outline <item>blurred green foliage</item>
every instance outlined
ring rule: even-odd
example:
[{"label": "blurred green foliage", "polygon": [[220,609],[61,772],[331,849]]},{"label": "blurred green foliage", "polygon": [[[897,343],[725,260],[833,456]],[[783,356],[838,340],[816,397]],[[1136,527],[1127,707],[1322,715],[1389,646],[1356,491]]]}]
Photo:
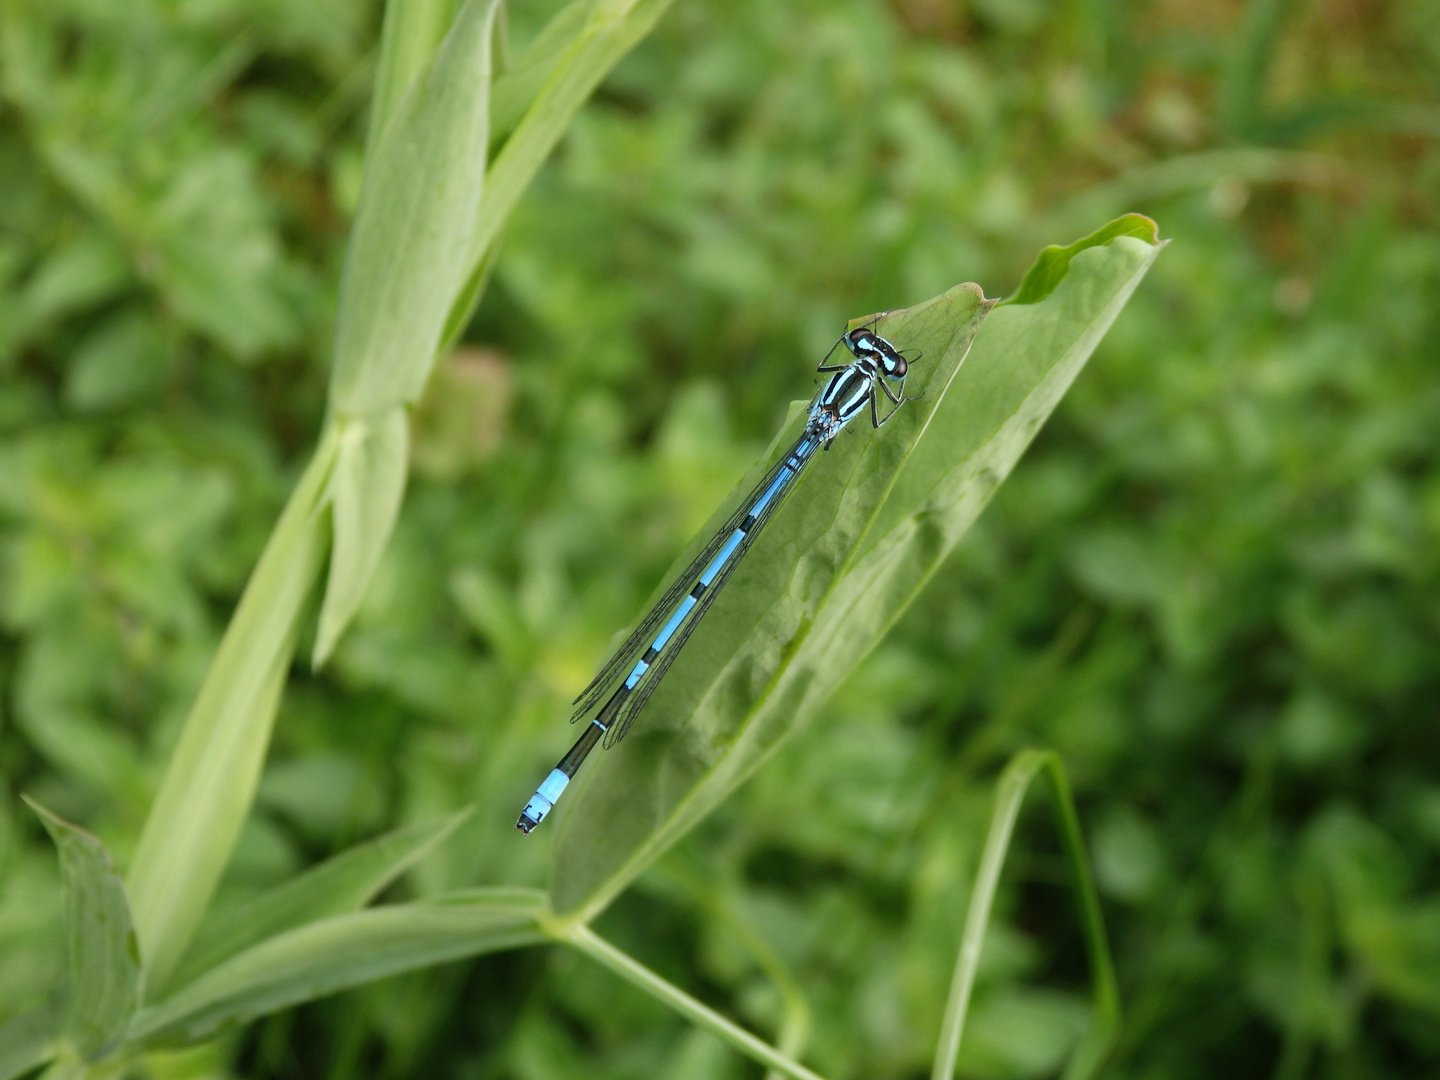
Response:
[{"label": "blurred green foliage", "polygon": [[[296,669],[259,799],[224,888],[230,904],[391,823],[427,819],[478,799],[480,809],[396,893],[545,879],[549,838],[519,842],[509,822],[570,734],[558,718],[685,542],[759,452],[847,317],[925,299],[964,277],[1006,295],[1042,244],[1081,236],[1124,209],[1151,213],[1174,242],[1045,431],[950,564],[821,718],[603,918],[600,929],[658,971],[770,1036],[779,1018],[778,970],[809,996],[814,1066],[831,1077],[920,1075],[929,1061],[998,765],[1023,744],[1055,745],[1071,770],[1107,909],[1126,1011],[1114,1076],[1428,1076],[1440,1052],[1440,564],[1440,305],[1440,14],[1426,0],[1042,4],[1027,0],[679,1],[583,113],[510,222],[491,284],[463,347],[441,364],[417,413],[414,472],[399,527],[357,621],[322,675]],[[379,11],[354,0],[4,2],[0,66],[0,1019],[40,998],[63,963],[56,856],[18,792],[91,829],[126,863],[182,719],[241,587],[319,429],[339,259],[355,205]],[[419,973],[286,1013],[158,1067],[173,1075],[738,1078],[751,1067],[579,955],[546,948]],[[1035,815],[1006,878],[960,1060],[964,1076],[1045,1076],[1074,1044],[1086,1017],[1084,955],[1050,824]],[[543,26],[548,7],[516,4],[508,17],[517,43]]]}]

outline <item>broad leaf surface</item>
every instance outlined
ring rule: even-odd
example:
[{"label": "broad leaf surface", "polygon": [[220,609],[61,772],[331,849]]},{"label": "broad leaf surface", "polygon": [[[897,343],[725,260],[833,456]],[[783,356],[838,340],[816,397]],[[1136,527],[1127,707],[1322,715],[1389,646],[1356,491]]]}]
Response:
[{"label": "broad leaf surface", "polygon": [[469,258],[487,157],[491,41],[496,0],[466,0],[428,68],[402,96],[372,149],[342,278],[336,325],[330,403],[334,413],[352,416],[377,414],[414,400],[425,382],[440,342],[446,316],[472,265]]},{"label": "broad leaf surface", "polygon": [[[602,757],[580,783],[567,814],[560,819],[553,897],[557,912],[594,911],[734,786],[799,718],[769,711],[783,680],[792,691],[815,683],[831,684],[859,658],[824,655],[810,643],[816,632],[828,633],[836,592],[903,466],[927,432],[991,304],[974,285],[960,285],[930,302],[881,318],[875,329],[900,348],[922,350],[923,358],[911,367],[905,393],[924,397],[906,404],[880,431],[873,430],[867,413],[811,463],[792,495],[760,537],[678,659],[626,740]],[[778,442],[788,444],[804,426],[805,414],[798,409]],[[736,504],[769,464],[759,463],[728,501]],[[700,543],[731,508],[727,504],[701,534]]]},{"label": "broad leaf surface", "polygon": [[445,839],[469,814],[468,810],[441,820],[403,827],[335,856],[243,906],[238,912],[218,911],[205,922],[173,983],[181,986],[230,957],[266,939],[309,922],[358,910]]},{"label": "broad leaf surface", "polygon": [[588,919],[749,775],[793,728],[811,718],[876,644],[963,535],[1060,399],[1161,248],[1151,240],[1122,235],[1072,254],[1066,274],[1040,303],[1006,305],[990,314],[967,362],[959,366],[984,309],[976,291],[961,289],[883,320],[877,329],[899,347],[924,350],[907,391],[927,393],[878,433],[861,424],[813,464],[794,495],[759,540],[625,742],[586,768],[560,818],[551,899],[557,914]]},{"label": "broad leaf surface", "polygon": [[69,1005],[66,1033],[71,1043],[85,1059],[98,1059],[118,1045],[137,1006],[140,980],[140,954],[123,883],[105,846],[95,836],[60,818],[27,798],[58,849],[64,883]]},{"label": "broad leaf surface", "polygon": [[409,970],[545,940],[538,926],[545,910],[543,894],[534,890],[497,888],[470,891],[429,902],[383,906],[316,921],[267,940],[229,959],[165,1000],[136,1014],[129,1037],[150,1042],[183,1042],[203,1038],[228,1025],[244,1023],[266,1013]]}]

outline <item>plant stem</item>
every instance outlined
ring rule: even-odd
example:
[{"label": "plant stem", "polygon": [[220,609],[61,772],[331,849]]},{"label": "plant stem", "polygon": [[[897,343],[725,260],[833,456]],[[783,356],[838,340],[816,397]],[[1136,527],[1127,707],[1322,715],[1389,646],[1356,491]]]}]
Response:
[{"label": "plant stem", "polygon": [[576,923],[553,931],[562,941],[575,947],[636,986],[663,1001],[694,1022],[707,1029],[741,1053],[794,1080],[824,1080],[820,1076],[738,1026],[599,937],[585,925]]},{"label": "plant stem", "polygon": [[1094,1021],[1085,1040],[1077,1049],[1066,1070],[1066,1080],[1079,1080],[1092,1074],[1107,1054],[1119,1025],[1119,998],[1103,920],[1068,782],[1060,758],[1054,751],[1029,750],[1018,753],[1003,772],[998,786],[995,809],[974,886],[932,1073],[932,1080],[953,1080],[955,1065],[983,941],[1018,812],[1032,780],[1043,768],[1054,796],[1056,818],[1072,872],[1091,968],[1095,1002]]}]

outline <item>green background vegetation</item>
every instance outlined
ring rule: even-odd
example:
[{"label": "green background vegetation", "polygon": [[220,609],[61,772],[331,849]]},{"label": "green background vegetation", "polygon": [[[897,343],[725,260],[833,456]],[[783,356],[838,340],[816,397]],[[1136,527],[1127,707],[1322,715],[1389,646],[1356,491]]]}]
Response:
[{"label": "green background vegetation", "polygon": [[[1418,1077],[1440,1060],[1440,460],[1440,11],[1423,1],[878,2],[679,1],[607,80],[509,220],[492,280],[462,348],[442,359],[415,416],[411,481],[395,536],[352,626],[321,673],[295,665],[263,781],[220,899],[233,904],[388,826],[479,806],[389,897],[547,880],[553,829],[520,842],[510,822],[569,737],[565,707],[679,552],[765,446],[847,317],[921,301],[966,278],[1006,296],[1044,243],[1069,241],[1128,209],[1152,214],[1173,242],[1010,480],[907,616],[810,726],[603,916],[597,929],[661,973],[768,1037],[792,987],[806,996],[813,1030],[805,1059],[828,1077],[914,1077],[927,1071],[1000,766],[1024,745],[1056,747],[1073,779],[1110,928],[1126,1015],[1112,1076]],[[0,1020],[42,998],[64,962],[56,852],[20,792],[96,832],[126,866],[179,730],[239,592],[321,429],[341,258],[357,198],[380,12],[356,1],[47,2],[18,35],[6,0],[0,94]],[[750,1076],[754,1067],[574,951],[545,947],[430,969],[289,1011],[152,1068],[178,1076],[549,1078]],[[1084,945],[1051,820],[1023,818],[988,938],[960,1065],[969,1077],[1052,1074],[1081,1033],[1088,1007]],[[508,18],[517,49],[542,26],[550,7],[515,4]]]}]

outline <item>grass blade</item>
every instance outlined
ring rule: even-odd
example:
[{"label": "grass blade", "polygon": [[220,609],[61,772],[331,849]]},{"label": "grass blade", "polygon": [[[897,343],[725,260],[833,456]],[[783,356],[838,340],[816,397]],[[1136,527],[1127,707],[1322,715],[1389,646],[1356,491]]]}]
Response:
[{"label": "grass blade", "polygon": [[1224,67],[1219,87],[1220,116],[1232,135],[1242,140],[1258,138],[1264,126],[1266,82],[1272,66],[1288,6],[1285,0],[1249,0],[1234,40],[1233,50]]},{"label": "grass blade", "polygon": [[59,852],[65,891],[69,1005],[66,1029],[69,1040],[84,1058],[94,1061],[117,1047],[139,1002],[140,954],[123,883],[106,848],[95,836],[56,816],[28,797],[24,800],[37,813]]},{"label": "grass blade", "polygon": [[159,1004],[142,1009],[134,1018],[129,1037],[155,1044],[203,1039],[227,1024],[243,1023],[273,1011],[416,968],[546,940],[538,927],[544,911],[544,895],[535,890],[498,888],[473,891],[429,902],[384,906],[320,920],[271,938],[229,959]]},{"label": "grass blade", "polygon": [[1077,1049],[1065,1073],[1067,1080],[1085,1080],[1097,1070],[1119,1029],[1120,1013],[1118,990],[1099,901],[1063,764],[1053,751],[1025,750],[1015,756],[1002,774],[997,790],[995,809],[972,893],[932,1073],[932,1080],[952,1080],[981,950],[1001,872],[1018,814],[1032,779],[1043,770],[1051,786],[1057,820],[1074,881],[1091,968],[1095,1000],[1094,1021],[1085,1041]]},{"label": "grass blade", "polygon": [[164,986],[204,913],[252,803],[272,725],[293,652],[299,617],[320,568],[328,536],[319,508],[337,445],[332,433],[321,444],[286,507],[249,582],[191,710],[138,843],[126,882],[149,985]]},{"label": "grass blade", "polygon": [[266,939],[309,922],[360,909],[450,835],[471,812],[467,810],[442,820],[403,827],[335,856],[252,901],[237,912],[217,912],[205,925],[172,982],[180,987],[230,957]]},{"label": "grass blade", "polygon": [[924,349],[926,360],[912,370],[925,400],[909,404],[879,436],[867,431],[843,439],[814,467],[754,549],[654,697],[639,728],[579,779],[574,797],[559,822],[551,903],[563,916],[587,922],[653,860],[744,780],[795,727],[809,718],[877,643],[962,536],[1062,396],[1161,248],[1153,241],[1121,236],[1073,255],[1067,276],[1039,304],[1010,304],[991,313],[964,368],[959,363],[986,307],[972,286],[891,316],[880,329],[899,346]]}]

